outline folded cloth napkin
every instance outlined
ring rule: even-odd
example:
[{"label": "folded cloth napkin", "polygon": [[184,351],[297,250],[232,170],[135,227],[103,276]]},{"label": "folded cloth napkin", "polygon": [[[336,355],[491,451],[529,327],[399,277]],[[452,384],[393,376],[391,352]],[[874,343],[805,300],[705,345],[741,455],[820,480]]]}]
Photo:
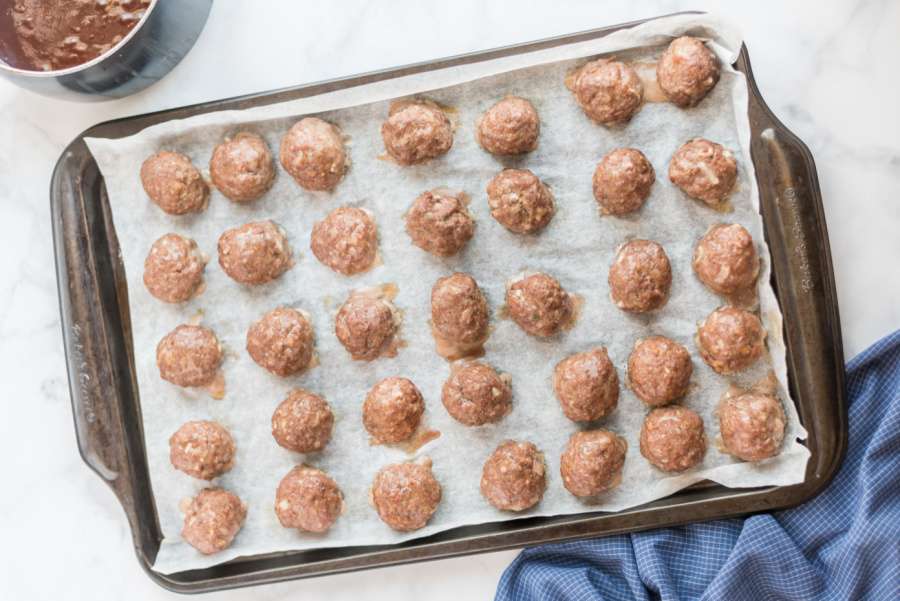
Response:
[{"label": "folded cloth napkin", "polygon": [[848,363],[849,441],[847,455],[836,477],[819,496],[799,507],[771,514],[560,544],[547,545],[524,550],[500,577],[496,600],[609,600],[630,599],[758,601],[772,599],[799,600],[900,600],[900,330],[873,345]]}]

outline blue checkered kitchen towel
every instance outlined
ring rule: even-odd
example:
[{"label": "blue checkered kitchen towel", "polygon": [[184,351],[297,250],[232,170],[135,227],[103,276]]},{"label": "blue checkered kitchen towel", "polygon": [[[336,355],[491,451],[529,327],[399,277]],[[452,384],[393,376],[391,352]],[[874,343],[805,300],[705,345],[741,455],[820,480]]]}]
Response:
[{"label": "blue checkered kitchen towel", "polygon": [[759,601],[766,600],[900,600],[900,332],[893,333],[853,359],[848,363],[849,443],[847,455],[836,477],[818,497],[800,507],[777,513],[569,543],[549,545],[524,550],[501,576],[496,600],[611,600],[630,599]]}]

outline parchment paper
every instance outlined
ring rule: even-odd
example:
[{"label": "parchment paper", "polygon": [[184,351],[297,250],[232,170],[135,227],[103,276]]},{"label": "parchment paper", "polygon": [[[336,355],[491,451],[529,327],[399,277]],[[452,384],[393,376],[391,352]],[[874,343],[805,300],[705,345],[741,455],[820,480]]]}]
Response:
[{"label": "parchment paper", "polygon": [[[126,139],[87,141],[104,174],[127,275],[137,370],[151,480],[164,537],[154,569],[166,573],[207,566],[240,556],[294,549],[395,543],[457,526],[540,515],[619,510],[661,498],[705,478],[733,488],[802,482],[809,453],[797,440],[806,437],[788,393],[781,316],[769,283],[769,255],[763,236],[749,143],[746,78],[730,68],[741,39],[729,26],[707,16],[680,16],[653,21],[594,41],[399,79],[242,112],[223,112],[159,124]],[[304,192],[280,168],[275,186],[261,201],[241,207],[214,191],[205,213],[186,217],[167,216],[147,199],[138,180],[141,161],[160,148],[184,152],[204,171],[216,142],[243,129],[261,133],[276,154],[282,134],[299,118],[312,113],[336,123],[348,134],[352,168],[333,194]],[[683,110],[667,103],[647,103],[626,127],[603,128],[588,121],[563,84],[566,72],[597,54],[613,52],[626,61],[655,60],[672,36],[685,32],[709,39],[724,66],[721,81],[697,109]],[[754,235],[763,262],[759,280],[760,312],[768,333],[769,356],[749,371],[731,379],[717,375],[700,360],[693,338],[698,323],[724,301],[701,286],[689,266],[693,245],[712,223],[738,221]],[[431,286],[440,277],[458,270],[474,275],[491,305],[493,327],[484,359],[512,376],[515,408],[499,425],[468,429],[450,418],[439,400],[450,366],[436,354],[429,328]],[[444,500],[426,528],[410,534],[398,534],[382,523],[368,503],[368,486],[382,465],[413,458],[398,447],[370,445],[360,417],[365,392],[380,378],[401,374],[414,380],[426,399],[425,426],[443,434],[415,454],[431,456]],[[586,505],[565,491],[558,473],[559,457],[569,436],[580,427],[563,416],[551,386],[552,367],[566,355],[605,344],[624,384],[617,411],[597,425],[624,435],[629,445],[623,482],[598,505]],[[639,452],[638,435],[646,409],[626,386],[626,361],[636,340],[654,333],[672,337],[690,349],[694,362],[693,390],[682,403],[702,414],[711,445],[701,466],[680,475],[666,475],[652,468]],[[168,438],[184,421],[213,418],[229,428],[238,446],[235,468],[216,481],[249,504],[247,521],[229,550],[205,557],[181,540],[179,502],[208,484],[174,470],[168,460]],[[772,371],[776,374],[789,421],[782,455],[758,465],[737,462],[717,450],[715,405],[732,382],[746,387]],[[402,336],[408,344],[395,359],[353,363],[333,334],[333,314],[352,290],[386,283],[400,286],[396,304],[404,313]],[[444,158],[406,169],[385,160],[380,128],[391,99],[419,93],[452,108],[457,126],[453,148]],[[606,275],[618,245],[633,237],[654,239],[665,247],[674,267],[671,298],[662,311],[645,316],[626,315],[610,302]],[[168,331],[198,315],[225,345],[226,398],[216,401],[202,391],[180,389],[159,379],[154,347]],[[252,289],[231,281],[216,264],[216,239],[226,228],[261,219],[273,219],[287,230],[297,264],[276,282]],[[283,379],[270,375],[252,361],[244,349],[247,327],[267,310],[284,303],[311,313],[320,364],[301,376]],[[586,302],[573,330],[549,341],[534,340],[501,315],[506,281],[524,270],[547,271]],[[549,485],[541,504],[520,514],[498,512],[479,493],[480,466],[499,442],[510,437],[533,440],[545,453]],[[403,215],[419,192],[441,186],[468,191],[477,225],[475,237],[458,257],[440,260],[412,246],[403,228]],[[383,263],[365,274],[347,278],[327,270],[309,251],[310,228],[330,210],[344,204],[364,207],[376,214]],[[712,139],[736,152],[740,176],[729,214],[721,214],[687,198],[667,180],[668,159],[680,144],[696,135]],[[328,471],[344,491],[346,511],[327,535],[304,534],[280,527],[273,510],[275,488],[292,466],[304,461]],[[489,216],[485,184],[505,165],[530,168],[552,188],[559,209],[548,228],[536,238],[511,235]],[[194,238],[211,259],[206,271],[207,291],[184,305],[167,305],[151,297],[142,283],[143,261],[153,241],[170,230]],[[658,174],[648,202],[638,216],[601,218],[591,192],[591,175],[600,156],[621,145],[642,149]],[[278,447],[270,435],[271,413],[291,388],[300,386],[326,396],[337,416],[332,440],[324,452],[304,457]],[[534,102],[543,123],[538,150],[520,159],[498,160],[477,147],[473,133],[478,115],[506,94],[522,95]]]}]

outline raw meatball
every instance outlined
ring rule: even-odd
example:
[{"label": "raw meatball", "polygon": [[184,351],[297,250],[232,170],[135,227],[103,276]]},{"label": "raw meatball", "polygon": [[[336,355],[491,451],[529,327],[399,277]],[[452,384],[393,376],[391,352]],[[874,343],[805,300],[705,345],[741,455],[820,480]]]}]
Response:
[{"label": "raw meatball", "polygon": [[211,181],[221,193],[231,200],[237,202],[248,202],[258,199],[272,186],[275,176],[275,169],[272,155],[264,139],[255,133],[242,132],[219,144],[214,150],[209,166]]},{"label": "raw meatball", "polygon": [[443,386],[442,393],[442,401],[449,414],[460,423],[470,426],[474,426],[497,422],[511,411],[512,404],[511,377],[507,374],[499,374],[489,365],[479,362],[469,362],[460,367],[453,366],[450,376]]},{"label": "raw meatball", "polygon": [[440,278],[433,287],[431,297],[432,323],[435,333],[448,342],[465,346],[476,346],[481,344],[487,339],[489,320],[487,301],[475,280],[467,274],[455,273],[450,276]]},{"label": "raw meatball", "polygon": [[417,197],[406,216],[406,231],[416,246],[435,255],[444,257],[453,255],[460,251],[473,236],[475,228],[475,223],[460,195],[438,190],[426,192]]},{"label": "raw meatball", "polygon": [[200,552],[207,555],[216,553],[228,548],[243,524],[247,511],[246,505],[236,495],[221,488],[204,488],[186,506],[183,528],[181,534],[183,539]]},{"label": "raw meatball", "polygon": [[661,89],[672,102],[684,108],[697,104],[715,85],[719,79],[720,71],[717,57],[700,40],[686,35],[673,40],[663,53],[657,65],[657,79]]},{"label": "raw meatball", "polygon": [[140,171],[141,182],[145,191],[152,201],[168,214],[177,215],[203,211],[207,205],[209,190],[199,171],[193,165],[188,157],[177,152],[161,151],[145,160]]},{"label": "raw meatball", "polygon": [[651,406],[665,405],[684,396],[688,391],[693,369],[690,354],[685,347],[670,339],[662,336],[653,336],[636,342],[628,361],[628,376],[631,389],[643,402]]},{"label": "raw meatball", "polygon": [[490,181],[487,187],[488,200],[491,214],[497,221],[511,232],[521,234],[530,234],[540,232],[552,219],[555,209],[554,198],[548,187],[531,171],[524,169],[504,169]]},{"label": "raw meatball", "polygon": [[209,480],[220,476],[232,468],[236,449],[234,441],[226,429],[214,421],[191,421],[182,425],[169,439],[170,453],[170,461],[175,468],[195,478]]},{"label": "raw meatball", "polygon": [[622,310],[638,313],[656,310],[665,305],[668,299],[672,276],[670,262],[663,248],[656,242],[636,239],[628,242],[621,246],[609,271],[608,281],[613,302]]},{"label": "raw meatball", "polygon": [[643,85],[634,69],[622,62],[606,59],[599,59],[588,63],[578,70],[572,83],[572,89],[578,103],[587,116],[597,123],[608,124],[629,120],[639,110],[643,97]]},{"label": "raw meatball", "polygon": [[358,293],[351,295],[341,307],[335,318],[335,335],[354,360],[371,361],[383,355],[391,356],[399,323],[399,315],[389,301],[370,294]]},{"label": "raw meatball", "polygon": [[561,361],[555,367],[553,381],[554,388],[564,414],[573,421],[589,421],[598,420],[608,415],[616,408],[619,395],[619,382],[616,370],[609,358],[605,348],[599,347],[588,351],[572,355]]},{"label": "raw meatball", "polygon": [[476,139],[485,150],[495,155],[515,155],[529,152],[536,149],[540,130],[540,120],[534,107],[528,100],[514,96],[508,96],[495,104],[482,115],[477,124]]},{"label": "raw meatball", "polygon": [[564,485],[569,492],[578,497],[595,496],[613,489],[620,484],[627,450],[627,442],[612,432],[604,430],[576,431],[570,438],[560,459],[560,472]]},{"label": "raw meatball", "polygon": [[314,191],[329,191],[335,188],[347,171],[348,161],[341,131],[334,125],[314,117],[307,117],[294,124],[282,139],[280,149],[280,161],[283,167],[302,188]]},{"label": "raw meatball", "polygon": [[654,408],[645,418],[640,434],[640,453],[653,465],[664,472],[680,472],[692,468],[702,461],[706,450],[706,440],[702,418],[696,412],[682,406],[674,406]]},{"label": "raw meatball", "polygon": [[207,259],[199,250],[195,241],[170,232],[154,242],[145,260],[143,280],[148,291],[159,300],[170,303],[185,302],[203,290],[203,275]]},{"label": "raw meatball", "polygon": [[273,374],[284,377],[299,373],[309,366],[313,356],[314,335],[312,325],[303,313],[288,307],[279,307],[268,312],[259,320],[252,324],[248,330],[246,340],[246,348],[252,359],[259,365]]},{"label": "raw meatball", "polygon": [[225,231],[218,240],[218,250],[219,264],[228,276],[240,283],[250,285],[263,284],[279,277],[292,266],[291,251],[284,230],[272,221],[262,221],[249,223]]},{"label": "raw meatball", "polygon": [[700,353],[705,362],[718,373],[727,375],[746,369],[763,354],[766,333],[758,317],[750,312],[732,307],[721,307],[709,315],[699,328],[697,339]]},{"label": "raw meatball", "polygon": [[363,423],[375,444],[404,442],[409,439],[418,427],[425,408],[421,393],[409,379],[398,377],[389,377],[378,382],[367,395],[363,407]]},{"label": "raw meatball", "polygon": [[443,155],[449,151],[453,142],[453,132],[451,124],[445,113],[435,103],[426,101],[417,102],[416,101],[393,103],[388,118],[382,125],[381,132],[385,147],[390,156],[402,165],[410,165],[420,163]]},{"label": "raw meatball", "polygon": [[377,227],[369,213],[362,209],[351,207],[341,207],[328,214],[325,219],[315,224],[312,231],[310,248],[319,261],[333,270],[346,275],[352,275],[368,270],[375,262],[377,247]]},{"label": "raw meatball", "polygon": [[700,280],[714,292],[725,295],[749,288],[754,284],[758,275],[760,264],[753,239],[747,230],[739,224],[720,224],[712,227],[700,240],[695,249],[692,262],[694,270]]},{"label": "raw meatball", "polygon": [[644,154],[638,150],[631,148],[618,148],[605,155],[598,164],[593,176],[593,194],[603,214],[620,215],[639,210],[647,199],[655,179],[654,169]]},{"label": "raw meatball", "polygon": [[507,310],[510,317],[528,334],[539,337],[548,337],[556,334],[571,322],[573,314],[573,304],[570,296],[555,278],[543,273],[537,273],[518,280],[508,287],[506,295]]},{"label": "raw meatball", "polygon": [[215,334],[208,328],[196,325],[179,325],[159,342],[156,352],[157,363],[161,377],[165,380],[182,387],[191,387],[210,385],[216,377],[223,358],[222,348]]},{"label": "raw meatball", "polygon": [[317,533],[323,533],[330,529],[342,512],[344,507],[342,493],[334,480],[321,470],[304,465],[300,465],[295,467],[282,478],[276,491],[275,512],[281,525],[287,528],[296,528],[302,531]]},{"label": "raw meatball", "polygon": [[441,500],[442,494],[441,486],[433,475],[430,460],[426,459],[423,463],[405,463],[390,465],[382,468],[375,476],[371,491],[372,501],[381,520],[393,529],[402,532],[414,531],[424,527],[435,512]]},{"label": "raw meatball", "polygon": [[320,396],[303,389],[293,389],[278,406],[272,416],[272,434],[278,444],[284,448],[299,453],[308,453],[320,451],[325,447],[331,438],[334,416],[326,400]]},{"label": "raw meatball", "polygon": [[498,509],[506,511],[521,511],[536,505],[541,499],[546,488],[546,473],[543,455],[535,445],[530,442],[507,440],[499,445],[484,464],[480,485],[481,493],[489,503]]},{"label": "raw meatball", "polygon": [[737,178],[737,163],[733,154],[721,145],[702,138],[695,138],[682,145],[672,157],[669,167],[669,179],[689,196],[702,201],[711,206],[716,206],[728,197],[735,185]]},{"label": "raw meatball", "polygon": [[781,403],[777,398],[764,394],[746,393],[741,395],[727,397],[719,404],[718,413],[722,443],[727,453],[744,461],[756,462],[779,454],[783,441],[786,423],[786,417]]}]

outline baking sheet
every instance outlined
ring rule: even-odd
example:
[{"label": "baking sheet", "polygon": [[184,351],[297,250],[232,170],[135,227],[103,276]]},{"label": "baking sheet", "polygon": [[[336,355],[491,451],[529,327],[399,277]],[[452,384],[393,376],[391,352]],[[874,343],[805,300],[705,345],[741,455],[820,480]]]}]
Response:
[{"label": "baking sheet", "polygon": [[[367,85],[269,107],[216,113],[160,124],[123,140],[87,140],[105,178],[128,281],[136,364],[151,478],[164,537],[153,569],[165,573],[212,565],[235,557],[291,549],[393,543],[462,525],[540,515],[619,510],[657,499],[705,478],[734,488],[802,482],[809,453],[797,440],[806,437],[792,402],[785,402],[789,424],[782,455],[759,466],[736,462],[716,450],[715,404],[732,382],[746,387],[774,370],[783,400],[787,399],[785,354],[780,315],[769,281],[769,268],[749,147],[746,82],[743,75],[725,66],[720,83],[699,107],[685,111],[665,103],[647,103],[627,127],[602,128],[585,117],[563,84],[566,72],[596,54],[612,52],[629,61],[654,60],[671,37],[685,31],[710,39],[724,66],[732,63],[741,39],[728,25],[706,16],[680,16],[657,20],[588,42]],[[624,384],[626,359],[637,339],[653,334],[667,335],[688,346],[694,360],[694,387],[683,403],[702,414],[711,444],[702,465],[686,473],[669,477],[651,468],[638,452],[638,434],[646,408],[623,384],[618,410],[597,425],[624,435],[629,444],[622,485],[596,505],[586,505],[565,491],[558,473],[558,458],[569,436],[580,427],[564,418],[551,388],[552,368],[563,356],[605,344]],[[147,200],[138,177],[141,161],[160,148],[185,152],[202,170],[218,140],[245,129],[263,134],[275,155],[282,135],[301,115],[316,114],[339,125],[348,136],[352,168],[333,194],[304,192],[281,170],[271,192],[252,206],[235,205],[213,190],[208,211],[196,216],[166,216]],[[759,289],[761,317],[769,333],[769,357],[735,379],[718,376],[701,361],[692,340],[698,322],[723,302],[697,282],[689,266],[693,246],[709,225],[723,221],[741,222],[754,236],[763,259]],[[450,366],[435,353],[429,326],[431,285],[440,277],[459,269],[476,277],[491,304],[493,329],[484,360],[513,376],[514,410],[500,424],[469,429],[451,419],[440,403],[440,389]],[[381,465],[413,458],[398,447],[370,446],[361,419],[362,398],[377,380],[394,374],[412,378],[427,399],[424,426],[443,434],[414,454],[430,456],[445,495],[428,527],[408,535],[391,531],[368,504],[368,485]],[[239,448],[234,469],[215,482],[238,494],[249,505],[247,521],[229,550],[204,557],[180,539],[180,501],[207,485],[172,469],[168,459],[168,436],[189,419],[216,419],[231,431]],[[352,362],[333,334],[333,314],[352,290],[386,283],[400,287],[395,304],[405,313],[401,334],[407,345],[396,358],[368,363]],[[401,167],[385,160],[379,129],[392,99],[419,93],[452,108],[457,128],[453,149],[445,157],[417,167]],[[226,398],[217,401],[202,391],[184,390],[160,380],[155,363],[155,345],[171,328],[198,317],[216,332],[226,349]],[[665,247],[673,265],[672,296],[664,309],[646,317],[620,312],[609,300],[606,275],[617,246],[633,237],[654,239]],[[273,219],[287,230],[297,264],[276,282],[255,288],[242,287],[226,277],[215,261],[216,239],[227,228],[258,219]],[[549,486],[542,503],[518,515],[493,510],[479,494],[480,465],[500,441],[512,437],[532,440],[546,453]],[[247,326],[268,310],[283,303],[311,313],[320,364],[303,375],[282,379],[266,373],[243,351]],[[576,327],[549,342],[533,339],[501,315],[506,281],[526,269],[554,274],[568,290],[586,299]],[[418,193],[441,185],[470,193],[477,234],[459,257],[438,260],[411,245],[403,227],[403,215]],[[382,264],[360,276],[341,277],[319,264],[308,249],[311,226],[334,208],[345,204],[367,208],[377,216]],[[711,138],[736,152],[740,178],[726,215],[688,199],[666,180],[668,158],[683,141],[696,136]],[[273,511],[275,489],[281,477],[302,460],[334,476],[345,494],[346,512],[325,536],[282,529]],[[144,256],[154,240],[170,230],[192,237],[210,257],[204,294],[183,305],[168,306],[152,298],[141,283]],[[484,187],[504,165],[530,168],[552,188],[558,207],[553,221],[539,237],[520,237],[507,232],[490,217]],[[640,214],[624,218],[600,217],[591,192],[591,175],[600,156],[621,145],[641,148],[655,167],[658,181]],[[278,447],[270,435],[270,414],[291,388],[301,386],[327,397],[336,415],[334,437],[324,452],[304,457]],[[525,157],[499,160],[480,150],[474,139],[474,123],[484,110],[505,94],[523,95],[534,103],[543,121],[539,149]]]}]

